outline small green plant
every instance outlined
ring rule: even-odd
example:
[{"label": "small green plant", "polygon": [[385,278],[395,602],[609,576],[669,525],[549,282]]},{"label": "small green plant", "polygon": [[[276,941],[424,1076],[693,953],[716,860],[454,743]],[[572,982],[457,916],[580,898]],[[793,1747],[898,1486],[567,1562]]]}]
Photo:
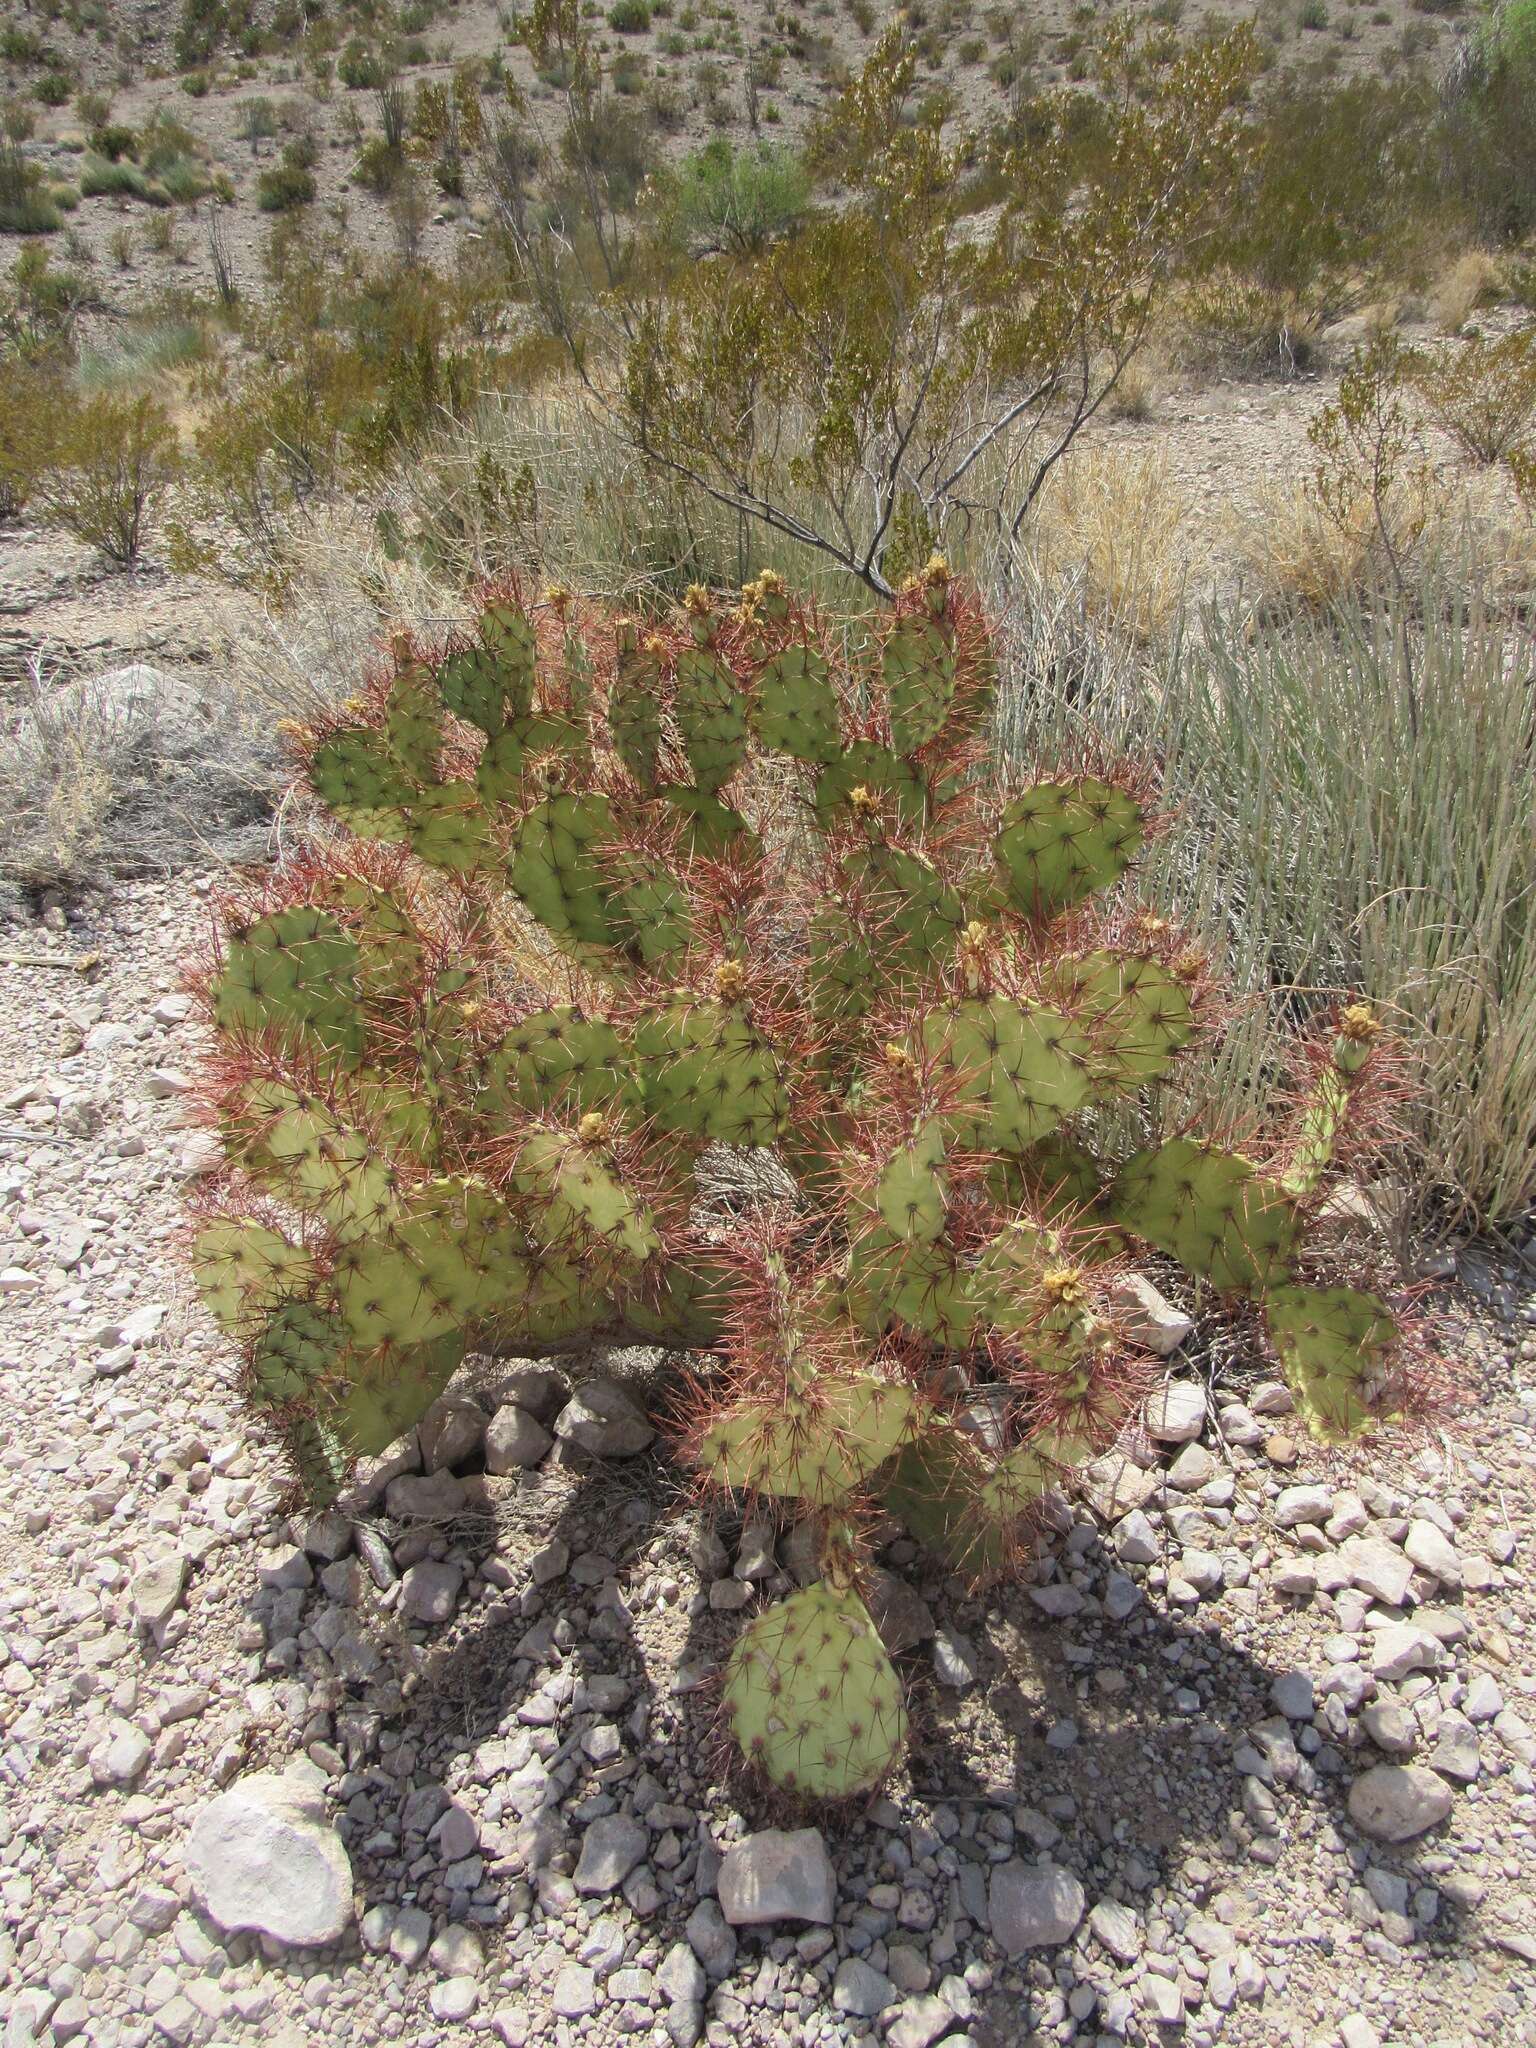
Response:
[{"label": "small green plant", "polygon": [[789,148],[765,145],[739,150],[727,139],[720,136],[684,160],[668,190],[677,230],[690,244],[745,253],[758,253],[775,239],[792,231],[806,216],[810,199],[810,179],[800,159]]},{"label": "small green plant", "polygon": [[608,25],[616,32],[623,34],[647,33],[651,26],[651,9],[646,0],[616,0],[616,4],[610,7],[607,16]]},{"label": "small green plant", "polygon": [[[1409,1400],[1411,1346],[1385,1298],[1325,1271],[1324,1202],[1336,1159],[1359,1132],[1383,1053],[1371,1010],[1347,1004],[1315,1041],[1310,1081],[1276,1142],[1240,1153],[1183,1125],[1161,1132],[1150,1094],[1188,1058],[1221,1010],[1202,955],[1125,884],[1153,824],[1145,779],[1077,768],[994,782],[976,764],[994,709],[995,654],[979,609],[936,558],[854,640],[761,576],[727,614],[694,589],[682,620],[612,619],[553,591],[532,614],[505,590],[446,644],[401,638],[363,696],[299,734],[309,786],[344,829],[226,906],[225,941],[203,984],[220,1048],[205,1080],[231,1166],[203,1203],[192,1256],[211,1308],[243,1348],[245,1390],[319,1500],[411,1426],[472,1350],[529,1355],[630,1338],[709,1355],[674,1418],[682,1454],[719,1493],[795,1517],[820,1576],[746,1627],[725,1669],[724,1706],[745,1760],[783,1791],[819,1798],[865,1793],[900,1759],[907,1721],[900,1686],[865,1605],[870,1512],[892,1513],[952,1569],[981,1581],[1008,1569],[1042,1494],[1118,1434],[1151,1370],[1116,1321],[1116,1279],[1150,1245],[1236,1305],[1321,1437],[1349,1437]],[[764,777],[793,787],[796,832],[757,829]]]},{"label": "small green plant", "polygon": [[138,560],[151,522],[180,468],[176,432],[161,403],[151,396],[103,392],[77,404],[60,427],[48,467],[34,485],[33,506],[40,518],[100,551],[111,562],[127,568]]},{"label": "small green plant", "polygon": [[286,145],[278,163],[262,172],[257,181],[256,195],[258,207],[265,212],[278,213],[311,204],[316,197],[317,187],[312,167],[314,152],[312,147],[300,142]]},{"label": "small green plant", "polygon": [[46,185],[39,167],[30,162],[17,142],[6,140],[0,147],[0,233],[31,236],[55,232],[61,225],[59,206]]},{"label": "small green plant", "polygon": [[1494,340],[1479,336],[1434,353],[1418,352],[1404,365],[1406,377],[1425,402],[1430,415],[1476,463],[1494,464],[1528,442],[1536,425],[1536,329],[1521,328]]},{"label": "small green plant", "polygon": [[68,75],[62,72],[50,72],[44,74],[33,86],[34,96],[40,104],[52,108],[62,107],[67,104],[73,94],[73,85]]}]

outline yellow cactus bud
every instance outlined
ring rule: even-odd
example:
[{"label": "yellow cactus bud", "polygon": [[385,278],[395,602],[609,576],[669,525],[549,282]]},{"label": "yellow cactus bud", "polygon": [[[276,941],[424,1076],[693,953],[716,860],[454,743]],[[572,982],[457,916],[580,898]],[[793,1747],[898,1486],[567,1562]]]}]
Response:
[{"label": "yellow cactus bud", "polygon": [[1193,983],[1199,980],[1205,971],[1206,963],[1205,955],[1195,952],[1189,952],[1181,955],[1173,961],[1171,970],[1175,978],[1184,983]]},{"label": "yellow cactus bud", "polygon": [[765,568],[759,572],[756,582],[758,591],[763,594],[782,595],[785,589],[784,579],[775,570]]},{"label": "yellow cactus bud", "polygon": [[689,584],[685,592],[683,602],[685,610],[692,616],[707,616],[711,609],[710,595],[706,587],[700,584]]},{"label": "yellow cactus bud", "polygon": [[1346,1039],[1357,1044],[1369,1044],[1378,1036],[1382,1028],[1379,1020],[1368,1004],[1351,1004],[1342,1010],[1339,1021],[1340,1034]]},{"label": "yellow cactus bud", "polygon": [[714,982],[716,996],[723,1002],[732,1003],[740,1000],[745,993],[746,985],[745,971],[737,960],[725,960],[715,969]]},{"label": "yellow cactus bud", "polygon": [[931,588],[946,585],[951,579],[951,572],[946,558],[936,550],[930,557],[922,574],[922,582]]},{"label": "yellow cactus bud", "polygon": [[275,730],[285,737],[293,739],[301,744],[308,745],[313,738],[313,729],[301,721],[285,718],[277,721]]},{"label": "yellow cactus bud", "polygon": [[548,583],[543,592],[543,601],[562,614],[571,601],[573,594],[569,588],[560,583]]},{"label": "yellow cactus bud", "polygon": [[646,636],[642,643],[643,649],[647,654],[659,660],[665,658],[669,650],[667,642],[659,635],[653,633]]},{"label": "yellow cactus bud", "polygon": [[895,1041],[887,1041],[882,1050],[882,1055],[887,1068],[896,1073],[911,1073],[915,1068],[915,1059],[909,1050]]},{"label": "yellow cactus bud", "polygon": [[608,1133],[608,1119],[604,1114],[590,1110],[580,1118],[577,1128],[578,1139],[583,1146],[592,1147],[600,1145],[606,1140]]},{"label": "yellow cactus bud", "polygon": [[1083,1271],[1079,1267],[1065,1265],[1046,1268],[1041,1278],[1041,1290],[1052,1303],[1067,1307],[1078,1306],[1083,1300],[1085,1295]]},{"label": "yellow cactus bud", "polygon": [[878,798],[866,785],[861,784],[851,787],[848,796],[848,802],[856,814],[862,817],[874,816],[879,810]]}]

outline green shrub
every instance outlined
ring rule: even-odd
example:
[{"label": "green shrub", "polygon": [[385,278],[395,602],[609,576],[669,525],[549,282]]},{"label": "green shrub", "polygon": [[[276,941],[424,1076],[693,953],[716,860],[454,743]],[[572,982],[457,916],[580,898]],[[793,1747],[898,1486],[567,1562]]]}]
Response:
[{"label": "green shrub", "polygon": [[68,75],[61,72],[49,72],[38,80],[33,88],[34,96],[41,104],[56,109],[67,104],[73,94],[73,85]]},{"label": "green shrub", "polygon": [[81,401],[67,416],[50,451],[49,467],[34,481],[33,506],[43,522],[62,529],[121,566],[130,566],[138,560],[151,522],[180,468],[176,432],[164,408],[151,395],[127,396],[106,392]]},{"label": "green shrub", "polygon": [[98,156],[114,163],[122,159],[136,157],[138,149],[138,136],[135,130],[123,124],[109,124],[94,126],[89,135],[89,148]]},{"label": "green shrub", "polygon": [[387,83],[388,73],[387,68],[375,50],[359,38],[353,38],[343,49],[336,63],[336,75],[349,90],[375,90]]},{"label": "green shrub", "polygon": [[0,234],[37,235],[55,232],[61,225],[58,204],[44,185],[39,167],[30,162],[16,143],[8,141],[0,145]]},{"label": "green shrub", "polygon": [[25,508],[39,474],[47,467],[68,401],[67,387],[55,362],[46,358],[39,362],[14,359],[6,360],[0,373],[0,519],[13,519]]},{"label": "green shrub", "polygon": [[616,0],[616,4],[609,8],[607,19],[609,26],[616,32],[623,34],[647,33],[651,26],[651,9],[646,0]]},{"label": "green shrub", "polygon": [[[907,1729],[902,1689],[859,1593],[875,1516],[894,1515],[945,1568],[978,1582],[1013,1566],[1046,1491],[1120,1436],[1151,1365],[1119,1320],[1119,1247],[1155,1249],[1242,1312],[1320,1438],[1352,1437],[1413,1399],[1412,1353],[1390,1303],[1327,1272],[1335,1150],[1364,1133],[1379,1024],[1362,1005],[1314,1020],[1313,1072],[1263,1165],[1160,1115],[1160,1092],[1210,1041],[1220,1010],[1202,958],[1123,884],[1145,841],[1152,793],[1142,778],[1037,769],[1006,784],[974,773],[997,675],[986,621],[935,559],[894,605],[845,632],[760,577],[724,617],[695,589],[684,619],[573,619],[558,593],[532,618],[503,592],[445,647],[396,641],[393,672],[303,735],[309,786],[354,840],[321,839],[269,885],[232,899],[205,995],[219,1046],[205,1082],[231,1165],[201,1207],[192,1258],[212,1310],[242,1348],[244,1393],[318,1501],[412,1426],[472,1350],[528,1355],[627,1340],[716,1354],[691,1374],[677,1437],[701,1483],[796,1519],[815,1580],[748,1624],[726,1666],[723,1704],[746,1763],[798,1798],[864,1795],[900,1760]],[[778,785],[800,829],[736,809],[737,791]],[[580,957],[598,997],[570,1006],[569,962]],[[541,926],[549,964],[527,942],[524,916]]]},{"label": "green shrub", "polygon": [[683,161],[670,192],[678,230],[690,242],[743,252],[759,252],[775,239],[792,231],[805,217],[809,207],[810,181],[804,165],[789,147],[763,144],[739,151],[728,139],[719,136]]},{"label": "green shrub", "polygon": [[84,197],[116,196],[136,199],[150,204],[161,205],[168,203],[164,189],[132,162],[111,160],[88,152],[82,163],[80,173],[80,189]]},{"label": "green shrub", "polygon": [[317,186],[313,173],[300,164],[287,160],[286,154],[284,160],[262,172],[257,181],[256,194],[257,205],[264,212],[279,213],[310,204],[316,198]]},{"label": "green shrub", "polygon": [[1478,337],[1433,354],[1423,351],[1411,358],[1407,367],[1410,380],[1425,401],[1432,417],[1475,462],[1492,465],[1531,439],[1536,428],[1536,329],[1522,328],[1494,340]]}]

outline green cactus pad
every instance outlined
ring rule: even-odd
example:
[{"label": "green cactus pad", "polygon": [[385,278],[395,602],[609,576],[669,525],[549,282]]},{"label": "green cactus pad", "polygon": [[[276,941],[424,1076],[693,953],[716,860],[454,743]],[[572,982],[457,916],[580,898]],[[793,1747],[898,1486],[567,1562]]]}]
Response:
[{"label": "green cactus pad", "polygon": [[646,967],[659,971],[680,963],[694,938],[691,900],[682,882],[659,857],[641,849],[623,849],[608,862],[613,889],[610,918],[617,938]]},{"label": "green cactus pad", "polygon": [[480,797],[473,784],[453,782],[423,790],[412,801],[409,813],[409,840],[413,851],[429,865],[448,872],[469,873],[487,865],[497,857]]},{"label": "green cactus pad", "polygon": [[499,669],[505,718],[525,719],[531,711],[536,681],[537,643],[534,627],[522,609],[509,602],[499,601],[488,605],[477,624],[482,645],[496,658]]},{"label": "green cactus pad", "polygon": [[889,701],[893,746],[898,754],[911,755],[934,739],[944,727],[955,692],[956,662],[949,636],[939,622],[921,613],[902,618],[890,632],[882,652],[882,670]]},{"label": "green cactus pad", "polygon": [[1166,1252],[1222,1290],[1248,1293],[1264,1291],[1285,1278],[1298,1244],[1302,1218],[1297,1203],[1278,1182],[1267,1179],[1246,1159],[1188,1138],[1177,1138],[1128,1159],[1106,1196],[1105,1209],[1115,1222]]},{"label": "green cactus pad", "polygon": [[1392,1313],[1376,1296],[1346,1287],[1314,1288],[1283,1286],[1271,1289],[1262,1300],[1264,1319],[1298,1410],[1315,1436],[1332,1443],[1367,1431],[1379,1417],[1371,1402],[1372,1384],[1389,1365],[1398,1347],[1400,1334]]},{"label": "green cactus pad", "polygon": [[[818,1019],[857,1020],[874,1009],[886,987],[883,959],[872,942],[855,928],[844,905],[828,903],[813,916],[808,935],[807,987],[813,1012]],[[853,1048],[843,1048],[845,1061]]]},{"label": "green cactus pad", "polygon": [[561,1129],[530,1132],[520,1149],[509,1185],[522,1196],[533,1242],[547,1248],[598,1240],[608,1253],[638,1265],[660,1250],[661,1238],[651,1209],[626,1188],[602,1146],[584,1144],[578,1137]]},{"label": "green cactus pad", "polygon": [[329,1311],[311,1301],[295,1301],[281,1305],[265,1324],[252,1346],[250,1364],[251,1391],[257,1400],[272,1407],[309,1398],[322,1380],[336,1368],[348,1344],[348,1331],[333,1307]]},{"label": "green cactus pad", "polygon": [[1084,1026],[1093,1041],[1090,1057],[1093,1092],[1100,1099],[1135,1090],[1167,1074],[1178,1052],[1191,1042],[1195,1028],[1189,989],[1155,958],[1104,951],[1059,963],[1045,984],[1051,999]]},{"label": "green cactus pad", "polygon": [[224,1329],[238,1335],[268,1315],[285,1298],[303,1293],[311,1283],[314,1267],[311,1255],[276,1230],[246,1217],[218,1216],[201,1223],[191,1248],[193,1270],[206,1305]]},{"label": "green cactus pad", "polygon": [[554,936],[586,944],[609,945],[617,938],[608,911],[608,887],[600,855],[613,836],[613,819],[608,800],[600,794],[561,794],[537,804],[522,821],[507,870],[509,884],[535,918]]},{"label": "green cactus pad", "polygon": [[778,1054],[753,1023],[747,1005],[680,1001],[638,1019],[634,1034],[644,1108],[660,1128],[703,1140],[746,1146],[772,1146],[788,1126],[789,1100]]},{"label": "green cactus pad", "polygon": [[496,735],[505,723],[507,712],[506,685],[502,666],[495,653],[486,646],[472,646],[448,655],[438,669],[436,683],[443,703],[449,711],[479,729],[489,737]]},{"label": "green cactus pad", "polygon": [[656,659],[639,648],[621,646],[617,674],[609,692],[608,721],[611,740],[618,757],[643,792],[653,793],[657,785],[658,760],[663,735],[660,672]]},{"label": "green cactus pad", "polygon": [[778,1397],[749,1398],[735,1405],[708,1430],[698,1449],[699,1468],[715,1484],[737,1491],[801,1500],[821,1509],[847,1501],[904,1442],[913,1429],[917,1406],[909,1390],[864,1375],[810,1385]]},{"label": "green cactus pad", "polygon": [[826,661],[815,648],[790,645],[771,657],[759,671],[749,713],[751,725],[758,740],[764,745],[813,766],[836,761],[842,749],[837,706]]},{"label": "green cactus pad", "polygon": [[306,775],[318,798],[345,817],[355,813],[397,812],[415,793],[415,785],[398,764],[381,735],[364,727],[340,731],[316,748]]},{"label": "green cactus pad", "polygon": [[875,1203],[886,1229],[896,1240],[917,1243],[935,1242],[944,1232],[947,1218],[948,1184],[944,1169],[946,1146],[942,1122],[936,1118],[926,1121],[910,1144],[897,1151],[884,1166],[875,1189]]},{"label": "green cactus pad", "polygon": [[884,963],[885,976],[889,981],[919,977],[932,980],[947,962],[967,917],[958,892],[939,875],[932,862],[922,855],[880,841],[854,850],[842,864],[842,879],[850,899],[861,904],[863,933]]},{"label": "green cactus pad", "polygon": [[727,1331],[734,1271],[722,1262],[696,1252],[646,1269],[646,1295],[625,1294],[621,1303],[624,1324],[632,1331],[675,1349],[710,1349],[721,1342]]},{"label": "green cactus pad", "polygon": [[877,1337],[895,1323],[939,1346],[968,1347],[976,1326],[976,1309],[968,1272],[948,1243],[904,1240],[879,1227],[854,1241],[849,1264],[848,1308],[857,1328]]},{"label": "green cactus pad", "polygon": [[386,708],[384,732],[388,750],[404,772],[419,784],[430,785],[437,780],[439,754],[442,742],[440,704],[431,675],[419,666],[403,670],[396,679]]},{"label": "green cactus pad", "polygon": [[855,1592],[820,1582],[770,1607],[742,1632],[727,1663],[723,1701],[734,1737],[745,1758],[779,1788],[803,1797],[845,1799],[872,1790],[897,1763],[905,1743],[907,1719],[900,1683],[867,1610]]},{"label": "green cactus pad", "polygon": [[553,1104],[571,1103],[583,1110],[603,1109],[632,1096],[631,1057],[613,1026],[572,1006],[539,1011],[511,1028],[486,1064],[485,1089],[477,1106],[483,1113],[502,1116],[513,1103],[529,1111],[541,1111]]},{"label": "green cactus pad", "polygon": [[760,860],[763,846],[740,813],[714,793],[686,786],[670,785],[656,792],[680,828],[680,852],[687,858],[717,859],[733,855],[743,859]]},{"label": "green cactus pad", "polygon": [[926,782],[920,770],[899,755],[871,740],[856,740],[841,750],[839,757],[825,765],[817,779],[814,801],[816,820],[823,830],[849,823],[855,816],[850,799],[855,788],[865,788],[876,800],[888,820],[904,829],[920,830],[925,822],[928,796]]},{"label": "green cactus pad", "polygon": [[327,911],[298,904],[237,930],[230,938],[223,967],[213,986],[214,1021],[221,1031],[266,1030],[288,1037],[346,1062],[360,1057],[364,1034],[357,984],[358,949],[355,941]]},{"label": "green cactus pad", "polygon": [[1090,777],[1036,783],[1006,807],[993,846],[1010,904],[1029,918],[1050,918],[1118,880],[1142,848],[1146,826],[1140,806],[1127,792]]},{"label": "green cactus pad", "polygon": [[740,687],[730,668],[709,648],[686,649],[678,659],[674,711],[697,787],[703,792],[714,793],[730,778],[745,756],[748,739],[747,715]]},{"label": "green cactus pad", "polygon": [[365,1350],[382,1344],[412,1345],[433,1340],[505,1311],[527,1286],[527,1236],[499,1198],[476,1182],[445,1178],[416,1189],[376,1233],[349,1241],[338,1255],[331,1283],[354,1342]]},{"label": "green cactus pad", "polygon": [[369,1134],[343,1121],[325,1102],[279,1083],[258,1081],[246,1091],[246,1110],[256,1132],[249,1145],[251,1167],[295,1203],[314,1206],[340,1234],[353,1235],[371,1230],[387,1218],[394,1208],[395,1177],[389,1161],[379,1155]]},{"label": "green cactus pad", "polygon": [[376,1456],[417,1424],[442,1393],[464,1359],[465,1345],[462,1333],[450,1332],[427,1343],[351,1353],[342,1360],[342,1370],[326,1379],[317,1396],[318,1418],[352,1456]]},{"label": "green cactus pad", "polygon": [[931,1012],[923,1022],[916,1047],[955,1077],[956,1126],[973,1132],[980,1143],[992,1150],[1019,1151],[1034,1145],[1053,1131],[1063,1116],[1080,1109],[1089,1097],[1091,1044],[1083,1029],[1054,1010],[996,996],[964,998]]},{"label": "green cactus pad", "polygon": [[[585,731],[566,719],[547,713],[517,719],[500,730],[485,746],[476,767],[475,786],[487,803],[521,808],[532,798],[549,793],[548,779],[552,770],[556,784],[585,764],[589,752]],[[531,770],[539,763],[546,778],[541,786],[531,779]]]},{"label": "green cactus pad", "polygon": [[988,1508],[986,1492],[990,1463],[976,1437],[947,1421],[933,1421],[906,1446],[887,1471],[882,1488],[882,1502],[918,1542],[955,1571],[974,1580],[988,1579],[1002,1568],[1007,1558],[1011,1523]]}]

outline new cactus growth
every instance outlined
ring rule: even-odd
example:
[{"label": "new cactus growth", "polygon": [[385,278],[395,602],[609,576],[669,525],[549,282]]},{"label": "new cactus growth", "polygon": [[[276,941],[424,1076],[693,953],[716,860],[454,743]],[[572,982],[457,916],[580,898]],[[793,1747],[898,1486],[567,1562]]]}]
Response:
[{"label": "new cactus growth", "polygon": [[[1030,1512],[1125,1425],[1147,1367],[1112,1310],[1117,1266],[1155,1246],[1207,1287],[1251,1304],[1309,1422],[1325,1437],[1353,1433],[1402,1402],[1404,1345],[1388,1303],[1324,1274],[1322,1203],[1380,1053],[1370,1011],[1343,1009],[1285,1134],[1250,1158],[1191,1128],[1162,1129],[1161,1086],[1218,1015],[1203,962],[1168,921],[1130,903],[1132,863],[1156,825],[1139,784],[1099,768],[1011,779],[987,760],[994,666],[978,606],[935,560],[859,647],[763,578],[730,610],[691,590],[680,621],[609,621],[559,591],[532,608],[502,590],[444,647],[401,636],[364,693],[302,739],[308,783],[342,828],[227,910],[225,944],[203,982],[219,1046],[206,1087],[230,1157],[192,1250],[210,1305],[246,1357],[246,1388],[317,1497],[411,1426],[469,1353],[545,1353],[597,1342],[658,1342],[696,1355],[680,1446],[706,1484],[809,1520],[822,1577],[750,1623],[725,1669],[724,1711],[744,1754],[780,1787],[826,1797],[865,1791],[899,1758],[906,1722],[900,1685],[862,1599],[870,1506],[894,1513],[953,1567],[982,1578],[1007,1566]],[[713,1196],[728,1149],[762,1168],[724,1205]]]}]

